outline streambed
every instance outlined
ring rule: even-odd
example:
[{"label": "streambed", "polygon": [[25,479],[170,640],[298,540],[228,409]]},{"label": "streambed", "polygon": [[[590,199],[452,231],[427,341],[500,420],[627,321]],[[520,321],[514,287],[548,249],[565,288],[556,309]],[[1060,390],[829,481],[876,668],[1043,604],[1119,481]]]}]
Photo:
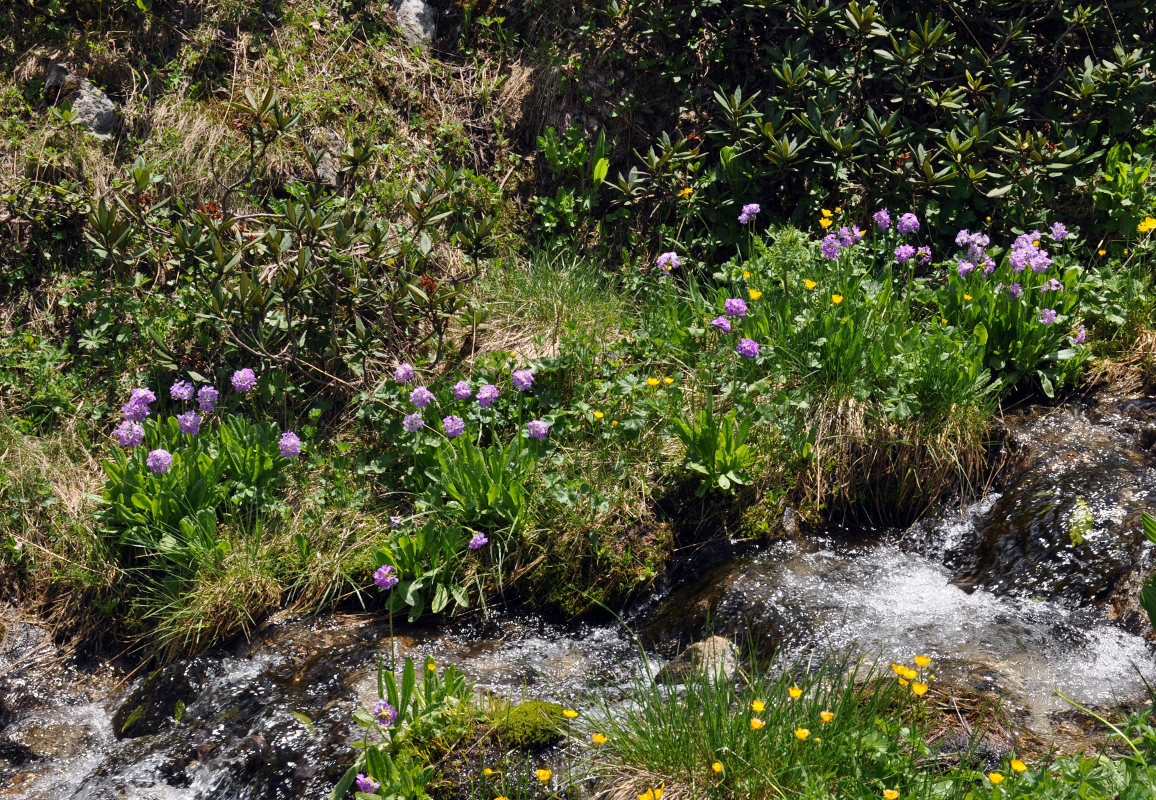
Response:
[{"label": "streambed", "polygon": [[[1064,732],[1066,705],[1052,694],[1057,690],[1081,703],[1103,706],[1142,699],[1145,679],[1156,682],[1156,655],[1143,633],[1148,623],[1134,602],[1137,577],[1146,574],[1152,554],[1140,531],[1139,511],[1156,507],[1156,400],[1134,399],[1067,406],[1007,420],[1009,447],[1022,464],[1008,484],[965,509],[945,505],[936,515],[907,530],[825,529],[788,543],[742,552],[626,612],[623,624],[562,626],[514,613],[438,628],[398,629],[397,652],[457,664],[480,689],[517,697],[576,701],[595,687],[627,682],[643,666],[642,651],[658,664],[709,630],[801,662],[846,648],[886,662],[931,654],[939,681],[1002,696],[1024,728],[1045,739]],[[375,699],[374,665],[389,641],[385,619],[336,614],[319,620],[272,620],[251,642],[238,642],[169,666],[153,677],[126,674],[114,663],[57,658],[45,632],[31,624],[8,626],[0,652],[0,798],[76,797],[89,799],[194,800],[325,797],[352,757],[352,709]]]}]

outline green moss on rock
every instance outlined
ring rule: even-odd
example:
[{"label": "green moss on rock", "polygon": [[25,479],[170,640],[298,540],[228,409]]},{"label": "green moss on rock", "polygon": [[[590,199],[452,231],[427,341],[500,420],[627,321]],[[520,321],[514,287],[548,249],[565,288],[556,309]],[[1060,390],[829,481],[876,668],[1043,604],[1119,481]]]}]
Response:
[{"label": "green moss on rock", "polygon": [[522,749],[539,749],[555,743],[561,739],[560,727],[563,721],[563,709],[561,705],[543,701],[532,700],[503,708],[492,713],[493,734],[507,747]]}]

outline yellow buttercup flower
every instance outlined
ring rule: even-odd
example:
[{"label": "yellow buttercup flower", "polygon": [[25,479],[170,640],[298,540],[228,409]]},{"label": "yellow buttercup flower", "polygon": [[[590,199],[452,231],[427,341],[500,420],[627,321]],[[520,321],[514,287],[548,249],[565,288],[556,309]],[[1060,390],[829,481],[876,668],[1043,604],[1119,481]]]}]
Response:
[{"label": "yellow buttercup flower", "polygon": [[840,304],[843,300],[843,296],[839,294],[832,294],[831,299],[834,304]]},{"label": "yellow buttercup flower", "polygon": [[658,386],[660,381],[656,378],[652,377],[647,379],[647,384],[652,387]]},{"label": "yellow buttercup flower", "polygon": [[681,190],[677,195],[681,198],[689,198],[693,194],[694,190],[693,188],[688,186]]},{"label": "yellow buttercup flower", "polygon": [[1012,759],[1010,762],[1010,766],[1012,770],[1018,773],[1021,773],[1027,770],[1027,765],[1023,761],[1016,759]]},{"label": "yellow buttercup flower", "polygon": [[796,685],[792,685],[788,690],[789,694],[792,699],[797,699],[802,696],[803,691]]},{"label": "yellow buttercup flower", "polygon": [[612,420],[611,425],[613,427],[615,427],[619,425],[619,421],[617,420]]},{"label": "yellow buttercup flower", "polygon": [[762,291],[752,289],[748,291],[750,299],[753,301],[760,299],[762,295]]},{"label": "yellow buttercup flower", "polygon": [[604,744],[608,741],[608,737],[603,734],[599,733],[593,733],[592,736],[592,740],[594,744],[599,746]]},{"label": "yellow buttercup flower", "polygon": [[436,663],[432,662],[427,663],[426,667],[428,671],[432,672],[436,671]]},{"label": "yellow buttercup flower", "polygon": [[1138,231],[1142,233],[1146,233],[1156,229],[1156,219],[1148,215],[1137,227]]},{"label": "yellow buttercup flower", "polygon": [[750,726],[752,730],[760,730],[765,726],[765,722],[758,718],[751,717],[750,722]]},{"label": "yellow buttercup flower", "polygon": [[1105,249],[1100,249],[1098,252],[1099,257],[1100,256],[1104,256],[1108,253]]},{"label": "yellow buttercup flower", "polygon": [[912,680],[917,677],[918,673],[917,671],[909,668],[904,667],[903,676],[904,677],[909,680]]},{"label": "yellow buttercup flower", "polygon": [[913,693],[917,696],[923,696],[928,690],[928,685],[914,680],[911,685]]},{"label": "yellow buttercup flower", "polygon": [[552,776],[552,771],[547,769],[537,769],[535,772],[537,779],[544,783],[548,782]]},{"label": "yellow buttercup flower", "polygon": [[942,324],[946,325],[948,322],[946,318],[941,318],[941,324]]},{"label": "yellow buttercup flower", "polygon": [[[914,658],[914,662],[920,667],[925,667],[929,665],[931,661],[930,657],[919,655]],[[970,296],[965,295],[965,299],[971,299]]]},{"label": "yellow buttercup flower", "polygon": [[712,763],[711,767],[713,771],[717,774],[723,772],[723,766],[721,762],[716,761]]},{"label": "yellow buttercup flower", "polygon": [[805,728],[798,728],[793,732],[797,739],[802,740],[806,740],[810,735],[810,731]]},{"label": "yellow buttercup flower", "polygon": [[841,213],[842,210],[841,207],[836,206],[834,210],[835,210],[836,213]]},{"label": "yellow buttercup flower", "polygon": [[[966,301],[970,301],[973,299],[971,295],[967,294],[964,294],[962,298]],[[916,660],[917,664],[918,662],[918,657]]]},{"label": "yellow buttercup flower", "polygon": [[648,789],[644,793],[637,795],[638,800],[661,800],[664,790],[664,785],[659,787]]},{"label": "yellow buttercup flower", "polygon": [[670,377],[663,377],[663,382],[668,385],[672,384],[674,383],[674,379]]},{"label": "yellow buttercup flower", "polygon": [[752,702],[752,710],[756,712],[760,712],[764,711],[765,707],[765,703],[760,700],[756,700]]},{"label": "yellow buttercup flower", "polygon": [[579,715],[577,711],[573,709],[564,709],[562,713],[565,718],[569,719],[573,719],[578,717]]},{"label": "yellow buttercup flower", "polygon": [[829,210],[825,209],[821,209],[821,213],[822,217],[827,218],[832,216],[832,212]]},{"label": "yellow buttercup flower", "polygon": [[804,284],[805,288],[809,290],[814,290],[817,286],[817,282],[810,279],[805,279]]},{"label": "yellow buttercup flower", "polygon": [[987,222],[990,222],[992,218],[990,217],[992,216],[987,216],[986,219]]},{"label": "yellow buttercup flower", "polygon": [[499,796],[494,800],[507,800],[509,799],[505,796]]},{"label": "yellow buttercup flower", "polygon": [[752,273],[748,270],[744,270],[742,274],[744,279],[748,280],[752,277]]},{"label": "yellow buttercup flower", "polygon": [[594,411],[593,416],[596,420],[600,420],[604,417],[604,413],[600,411]]},{"label": "yellow buttercup flower", "polygon": [[891,789],[887,789],[883,791],[883,797],[887,800],[896,800],[899,796],[899,792]]},{"label": "yellow buttercup flower", "polygon": [[987,775],[989,779],[993,785],[997,785],[1003,782],[1004,777],[1001,773],[997,772],[992,772]]},{"label": "yellow buttercup flower", "polygon": [[487,767],[483,769],[483,775],[487,777],[492,776],[493,772],[493,770],[492,769]]},{"label": "yellow buttercup flower", "polygon": [[820,712],[820,716],[821,720],[825,723],[832,721],[835,716],[833,712],[827,711],[825,710]]},{"label": "yellow buttercup flower", "polygon": [[909,682],[908,680],[901,677],[897,678],[898,682],[901,686],[906,686],[910,683]]},{"label": "yellow buttercup flower", "polygon": [[819,220],[820,226],[825,229],[830,227],[833,223],[831,219],[825,217]]}]

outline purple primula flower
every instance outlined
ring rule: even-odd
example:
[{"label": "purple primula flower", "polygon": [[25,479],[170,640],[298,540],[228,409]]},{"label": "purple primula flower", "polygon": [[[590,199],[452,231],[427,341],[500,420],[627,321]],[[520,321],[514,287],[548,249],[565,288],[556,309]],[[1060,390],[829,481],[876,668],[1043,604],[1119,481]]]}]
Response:
[{"label": "purple primula flower", "polygon": [[955,241],[956,245],[962,247],[967,245],[970,241],[971,235],[967,229],[962,229],[957,234]]},{"label": "purple primula flower", "polygon": [[1070,236],[1070,233],[1064,224],[1058,221],[1053,223],[1050,229],[1050,233],[1054,240],[1058,242]]},{"label": "purple primula flower", "polygon": [[418,409],[423,409],[429,405],[434,399],[434,395],[426,386],[422,385],[415,388],[410,394],[410,400]]},{"label": "purple primula flower", "polygon": [[189,435],[198,435],[202,419],[194,410],[177,415],[178,427],[181,433]]},{"label": "purple primula flower", "polygon": [[983,277],[987,278],[993,273],[996,268],[996,263],[990,256],[984,255],[981,264],[983,268]]},{"label": "purple primula flower", "polygon": [[200,410],[205,413],[210,413],[214,410],[215,405],[219,398],[219,391],[212,386],[204,386],[199,389],[197,393],[197,401]]},{"label": "purple primula flower", "polygon": [[156,401],[156,396],[151,390],[146,387],[138,387],[131,392],[129,403],[139,403],[147,406]]},{"label": "purple primula flower", "polygon": [[842,247],[846,248],[850,248],[861,240],[865,232],[856,226],[844,227],[839,228],[838,235],[839,241]]},{"label": "purple primula flower", "polygon": [[402,422],[403,428],[408,432],[415,433],[421,430],[424,426],[424,421],[420,412],[414,412],[414,413],[404,416]]},{"label": "purple primula flower", "polygon": [[873,218],[878,230],[885,231],[889,229],[891,224],[891,220],[889,212],[887,208],[884,208],[874,213]]},{"label": "purple primula flower", "polygon": [[759,344],[753,340],[748,338],[741,338],[736,346],[736,352],[745,359],[754,359],[759,353]]},{"label": "purple primula flower", "polygon": [[1018,299],[1022,292],[1022,288],[1021,284],[1017,282],[1012,284],[1008,288],[1008,292],[1012,299]]},{"label": "purple primula flower", "polygon": [[121,448],[129,448],[141,445],[144,441],[144,428],[138,423],[126,420],[120,423],[114,431],[113,434]]},{"label": "purple primula flower", "polygon": [[477,400],[480,407],[490,407],[498,398],[500,393],[496,386],[485,384],[477,391]]},{"label": "purple primula flower", "polygon": [[364,793],[371,794],[381,787],[381,783],[361,773],[358,773],[355,781],[357,790]]},{"label": "purple primula flower", "polygon": [[738,219],[741,225],[746,225],[753,220],[755,216],[761,212],[760,204],[755,203],[744,205]]},{"label": "purple primula flower", "polygon": [[820,247],[821,252],[824,257],[831,260],[835,260],[839,257],[839,253],[842,247],[839,239],[836,234],[827,234],[822,241]]},{"label": "purple primula flower", "polygon": [[731,322],[726,316],[719,316],[710,322],[712,326],[720,330],[725,334],[729,334],[731,331]]},{"label": "purple primula flower", "polygon": [[395,528],[400,528],[404,519],[399,515],[391,515],[389,519],[391,527]]},{"label": "purple primula flower", "polygon": [[255,388],[257,384],[257,378],[253,370],[248,368],[244,368],[234,372],[231,379],[232,386],[236,392],[248,392]]},{"label": "purple primula flower", "polygon": [[975,270],[975,265],[968,261],[961,260],[958,264],[957,271],[960,277],[963,278]]},{"label": "purple primula flower", "polygon": [[488,538],[483,534],[485,533],[477,532],[471,539],[468,544],[468,549],[473,550],[479,549],[488,543]]},{"label": "purple primula flower", "polygon": [[399,578],[394,574],[396,570],[392,565],[385,564],[379,567],[374,574],[374,583],[381,589],[387,591],[391,589],[399,583]]},{"label": "purple primula flower", "polygon": [[164,473],[168,471],[173,462],[173,456],[167,451],[163,449],[154,449],[147,455],[146,464],[154,473]]},{"label": "purple primula flower", "polygon": [[724,313],[730,317],[742,317],[746,315],[748,309],[746,304],[741,298],[729,298],[724,303]]},{"label": "purple primula flower", "polygon": [[280,439],[279,444],[280,455],[284,458],[295,458],[301,454],[301,439],[292,431],[288,431],[283,433]]},{"label": "purple primula flower", "polygon": [[448,439],[452,439],[456,438],[464,432],[466,426],[464,421],[459,417],[455,415],[451,415],[445,417],[442,421],[443,429]]},{"label": "purple primula flower", "polygon": [[1085,326],[1081,325],[1078,332],[1077,336],[1072,339],[1072,344],[1077,346],[1083,344],[1086,340],[1087,336]]},{"label": "purple primula flower", "polygon": [[184,401],[188,401],[192,399],[194,395],[194,386],[190,381],[182,380],[174,383],[170,389],[170,394],[173,399]]},{"label": "purple primula flower", "polygon": [[139,423],[149,416],[151,412],[147,404],[141,402],[131,401],[121,407],[123,416],[130,422]]},{"label": "purple primula flower", "polygon": [[903,264],[915,255],[916,249],[912,245],[904,244],[896,248],[894,252],[898,264]]},{"label": "purple primula flower", "polygon": [[904,235],[918,231],[921,226],[917,217],[914,213],[908,212],[900,216],[897,225],[897,230],[900,234]]},{"label": "purple primula flower", "polygon": [[473,391],[468,382],[463,379],[454,385],[453,390],[454,397],[458,400],[464,400],[468,399],[472,396]]},{"label": "purple primula flower", "polygon": [[1063,284],[1056,278],[1051,278],[1040,287],[1040,292],[1057,291],[1063,292],[1064,288]]},{"label": "purple primula flower", "polygon": [[411,364],[403,362],[396,367],[394,373],[395,381],[399,384],[405,384],[414,379],[414,368]]},{"label": "purple primula flower", "polygon": [[550,424],[541,420],[533,420],[527,423],[527,434],[532,438],[540,440],[544,440],[549,432]]},{"label": "purple primula flower", "polygon": [[928,246],[922,246],[917,249],[916,254],[920,264],[926,264],[930,262],[932,257],[930,247]]},{"label": "purple primula flower", "polygon": [[534,380],[534,376],[531,370],[527,369],[514,371],[511,377],[513,385],[516,390],[523,391],[528,391],[531,387]]},{"label": "purple primula flower", "polygon": [[[391,704],[384,699],[379,699],[375,704],[373,711],[373,716],[378,725],[385,727],[392,725],[397,716],[397,711]],[[386,568],[382,567],[378,572]],[[394,580],[396,584],[396,578]]]},{"label": "purple primula flower", "polygon": [[1052,309],[1045,308],[1041,310],[1040,317],[1040,322],[1045,326],[1051,326],[1055,321],[1057,316],[1056,311]]},{"label": "purple primula flower", "polygon": [[669,274],[680,267],[680,261],[678,256],[675,252],[671,251],[660,254],[656,261],[656,264],[664,274]]}]

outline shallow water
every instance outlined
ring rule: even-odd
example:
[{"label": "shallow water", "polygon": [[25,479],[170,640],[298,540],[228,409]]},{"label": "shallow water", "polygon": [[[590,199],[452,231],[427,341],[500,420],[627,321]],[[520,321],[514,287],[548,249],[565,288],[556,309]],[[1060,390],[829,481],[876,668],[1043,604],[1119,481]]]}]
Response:
[{"label": "shallow water", "polygon": [[[1020,475],[1007,486],[962,511],[945,506],[936,517],[907,530],[826,530],[802,537],[801,541],[744,553],[680,586],[670,587],[624,616],[659,661],[711,630],[800,664],[839,650],[906,664],[917,653],[931,655],[939,682],[998,695],[1017,710],[1019,723],[1046,738],[1057,730],[1057,713],[1067,709],[1056,690],[1084,704],[1105,705],[1142,698],[1145,678],[1156,683],[1156,662],[1127,582],[1148,568],[1151,548],[1139,533],[1139,510],[1156,506],[1156,460],[1150,450],[1156,403],[1100,409],[1072,407],[1009,423],[1010,443],[1025,463]],[[353,757],[351,710],[376,699],[375,664],[389,649],[386,620],[348,615],[269,624],[254,638],[175,664],[152,676],[125,676],[112,664],[52,661],[52,645],[34,625],[14,628],[0,649],[0,798],[78,797],[94,800],[251,800],[325,797]],[[487,620],[435,629],[398,629],[397,653],[458,665],[479,690],[515,697],[577,702],[594,688],[627,682],[641,668],[640,650],[623,625],[557,626],[527,616],[499,615]]]}]

